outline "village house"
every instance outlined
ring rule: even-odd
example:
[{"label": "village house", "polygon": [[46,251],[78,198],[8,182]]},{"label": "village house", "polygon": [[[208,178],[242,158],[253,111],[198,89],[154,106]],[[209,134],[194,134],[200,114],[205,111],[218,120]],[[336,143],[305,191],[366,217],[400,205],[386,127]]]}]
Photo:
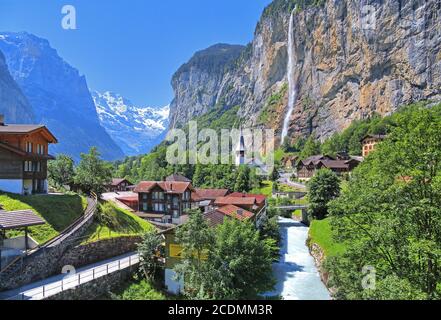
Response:
[{"label": "village house", "polygon": [[214,209],[214,203],[217,198],[226,196],[230,193],[228,189],[202,189],[198,188],[200,189],[195,189],[195,191],[192,195],[192,208],[195,209],[200,208],[204,212],[208,212]]},{"label": "village house", "polygon": [[47,172],[47,161],[55,158],[49,154],[49,144],[58,142],[54,135],[43,125],[33,125],[5,124],[4,117],[0,115],[0,191],[26,195],[48,193]]},{"label": "village house", "polygon": [[[223,223],[227,219],[236,219],[240,221],[252,221],[256,227],[260,227],[260,222],[266,214],[266,210],[267,200],[265,196],[261,195],[238,193],[231,194],[217,198],[214,202],[215,208],[208,212],[204,213],[204,218],[207,222],[208,226],[215,227]],[[175,241],[175,233],[177,226],[164,232],[165,242],[165,286],[168,292],[175,294],[182,293],[184,286],[184,280],[176,280],[176,274],[173,269],[176,264],[182,259],[182,247]],[[245,208],[251,208],[249,211]]]},{"label": "village house", "polygon": [[122,192],[129,191],[134,188],[133,184],[128,180],[126,179],[118,178],[114,178],[111,183],[107,187],[108,192]]},{"label": "village house", "polygon": [[324,155],[316,155],[300,161],[297,165],[297,175],[298,179],[303,180],[309,180],[315,175],[318,170],[326,168],[332,171],[340,176],[344,174],[348,174],[362,162],[362,157],[349,156],[345,155],[340,155],[336,157],[336,158]]},{"label": "village house", "polygon": [[282,164],[286,170],[290,170],[295,169],[299,158],[297,155],[286,155],[288,156],[284,156],[281,161],[282,163]]},{"label": "village house", "polygon": [[139,212],[140,217],[158,222],[165,223],[182,224],[185,219],[185,211],[191,209],[191,195],[194,190],[190,182],[166,181],[156,182],[158,181],[142,181],[135,187],[134,192],[138,194]]},{"label": "village house", "polygon": [[386,135],[367,135],[361,140],[362,146],[362,155],[363,157],[367,157],[371,152],[375,151],[375,148],[377,144],[383,141],[386,137]]}]

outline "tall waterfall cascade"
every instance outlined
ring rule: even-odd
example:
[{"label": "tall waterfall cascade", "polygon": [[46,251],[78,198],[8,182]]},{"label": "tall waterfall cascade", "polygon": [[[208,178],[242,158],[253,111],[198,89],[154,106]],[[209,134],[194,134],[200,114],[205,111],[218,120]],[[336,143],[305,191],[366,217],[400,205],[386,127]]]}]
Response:
[{"label": "tall waterfall cascade", "polygon": [[294,76],[294,30],[294,13],[296,9],[294,9],[291,14],[290,19],[289,25],[288,40],[288,62],[287,69],[288,89],[289,93],[288,106],[288,110],[285,116],[284,120],[282,133],[281,138],[281,143],[283,143],[285,139],[288,135],[289,126],[291,117],[294,109],[296,98],[296,86]]}]

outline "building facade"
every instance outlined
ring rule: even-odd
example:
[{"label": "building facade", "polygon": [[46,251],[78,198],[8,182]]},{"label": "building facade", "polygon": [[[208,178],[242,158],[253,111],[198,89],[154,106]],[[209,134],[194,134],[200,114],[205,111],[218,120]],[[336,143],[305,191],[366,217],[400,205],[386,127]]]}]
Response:
[{"label": "building facade", "polygon": [[385,139],[387,137],[384,135],[366,135],[362,140],[362,155],[363,157],[367,157],[371,152],[375,151],[375,149],[376,145]]},{"label": "building facade", "polygon": [[13,125],[5,124],[2,117],[0,115],[0,191],[28,195],[48,192],[47,173],[47,161],[54,159],[48,152],[49,144],[59,142],[45,126],[39,125]]},{"label": "building facade", "polygon": [[160,182],[152,181],[145,181],[140,183],[135,187],[134,192],[138,194],[139,208],[139,212],[144,213],[143,217],[154,221],[166,223],[181,224],[186,211],[191,209],[191,195],[194,190],[190,182],[164,181]]}]

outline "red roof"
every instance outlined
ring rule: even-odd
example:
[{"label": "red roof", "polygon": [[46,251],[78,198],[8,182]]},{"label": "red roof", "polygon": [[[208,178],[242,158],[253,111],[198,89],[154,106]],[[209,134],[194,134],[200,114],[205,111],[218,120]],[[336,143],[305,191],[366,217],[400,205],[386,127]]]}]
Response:
[{"label": "red roof", "polygon": [[257,203],[260,204],[261,204],[266,201],[266,196],[264,195],[253,194],[249,194],[236,192],[227,196],[227,197],[244,198],[255,198]]},{"label": "red roof", "polygon": [[252,212],[245,210],[233,205],[226,205],[215,210],[225,215],[242,221],[253,217],[254,215]]},{"label": "red roof", "polygon": [[125,197],[117,197],[116,200],[123,202],[127,202],[132,203],[139,202],[139,200],[138,196],[127,196]]},{"label": "red roof", "polygon": [[220,197],[215,200],[215,204],[218,205],[226,205],[230,204],[237,205],[252,205],[256,204],[256,198],[254,197],[245,197],[247,198],[241,197],[233,197],[227,196],[229,197]]},{"label": "red roof", "polygon": [[215,210],[204,214],[204,219],[209,223],[207,224],[211,227],[214,227],[223,223],[226,217],[224,214]]},{"label": "red roof", "polygon": [[161,188],[164,192],[169,193],[175,193],[180,194],[184,193],[187,189],[192,189],[191,183],[189,182],[172,182],[164,181],[160,182],[150,181],[143,181],[138,184],[134,190],[134,192],[139,193],[148,193],[152,190],[151,189],[157,186]]},{"label": "red roof", "polygon": [[219,197],[224,197],[228,194],[229,190],[227,189],[196,189],[195,192],[197,196],[200,200],[214,200]]}]

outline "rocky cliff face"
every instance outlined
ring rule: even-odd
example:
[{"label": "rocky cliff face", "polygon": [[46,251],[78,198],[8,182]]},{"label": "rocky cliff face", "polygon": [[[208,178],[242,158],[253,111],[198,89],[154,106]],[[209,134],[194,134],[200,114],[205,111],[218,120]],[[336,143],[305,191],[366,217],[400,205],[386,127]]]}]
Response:
[{"label": "rocky cliff face", "polygon": [[51,152],[68,154],[79,160],[80,153],[87,152],[93,146],[97,147],[104,158],[108,160],[120,159],[125,156],[120,148],[111,138],[100,124],[94,103],[89,91],[85,77],[80,75],[78,71],[63,60],[47,41],[27,33],[0,33],[0,49],[5,55],[7,64],[12,76],[28,99],[35,112],[37,122],[47,125],[61,143],[51,147]]},{"label": "rocky cliff face", "polygon": [[[280,135],[287,110],[289,90],[296,90],[295,106],[289,121],[289,138],[313,133],[319,138],[324,138],[347,127],[353,121],[377,113],[384,115],[395,111],[402,105],[425,99],[441,100],[441,2],[437,0],[325,0],[319,1],[275,0],[265,11],[257,27],[253,42],[244,49],[236,59],[228,62],[228,66],[217,73],[205,75],[204,81],[197,83],[182,80],[199,78],[206,71],[196,68],[189,70],[184,78],[175,75],[173,84],[177,95],[171,109],[173,116],[172,126],[204,113],[218,105],[226,109],[239,105],[238,116],[246,127],[273,127]],[[287,49],[291,13],[293,15],[292,50]],[[198,92],[213,92],[214,99],[202,99],[195,103]],[[292,51],[292,69],[287,71],[288,51]],[[287,72],[293,73],[293,85],[288,85]],[[304,3],[296,8],[296,3]]]},{"label": "rocky cliff face", "polygon": [[19,87],[13,79],[9,72],[5,59],[1,51],[0,52],[0,114],[4,115],[6,123],[14,123],[27,124],[35,121],[33,110],[28,101],[21,91]]}]

